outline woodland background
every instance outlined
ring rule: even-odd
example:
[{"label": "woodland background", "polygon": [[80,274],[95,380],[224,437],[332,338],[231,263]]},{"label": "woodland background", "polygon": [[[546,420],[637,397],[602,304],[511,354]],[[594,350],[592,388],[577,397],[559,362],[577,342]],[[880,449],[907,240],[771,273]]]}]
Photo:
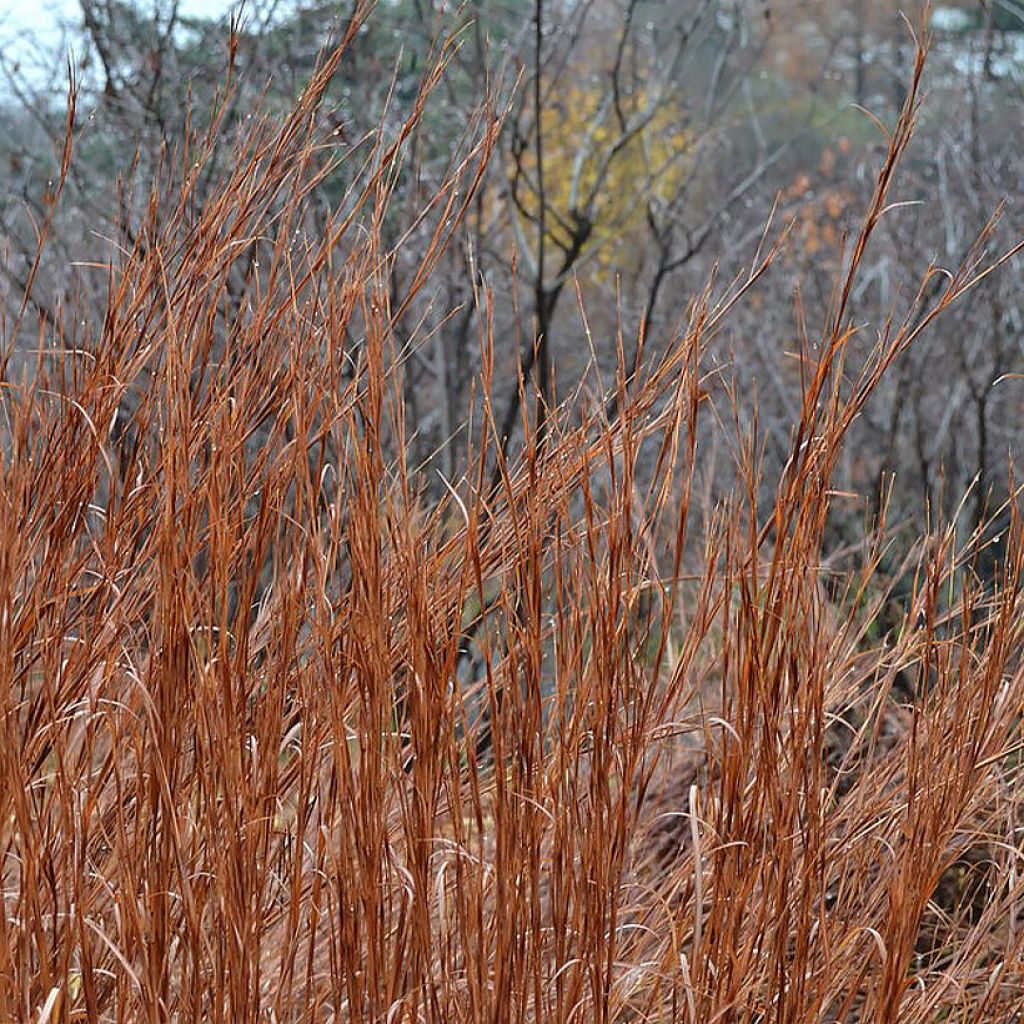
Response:
[{"label": "woodland background", "polygon": [[[611,373],[619,332],[630,349],[641,331],[652,354],[686,315],[686,302],[712,275],[726,282],[747,265],[771,215],[797,237],[774,276],[733,319],[716,350],[741,390],[756,389],[768,468],[782,460],[799,390],[800,345],[815,334],[850,231],[869,194],[885,135],[903,101],[919,9],[885,0],[687,0],[472,0],[460,6],[426,0],[384,0],[358,34],[317,115],[342,147],[357,147],[380,120],[398,131],[440,40],[454,31],[459,41],[388,214],[387,237],[411,236],[391,269],[393,297],[403,296],[429,231],[415,222],[416,202],[439,184],[485,88],[494,88],[509,108],[498,147],[464,228],[433,277],[431,291],[406,309],[407,333],[426,325],[430,338],[412,352],[403,384],[415,452],[430,493],[443,493],[434,468],[452,480],[460,463],[458,442],[480,357],[472,326],[474,285],[484,280],[495,292],[496,359],[506,392],[496,414],[514,449],[519,422],[516,371],[569,395],[593,364]],[[219,130],[223,151],[204,167],[195,202],[230,155],[229,139],[255,110],[288,110],[327,42],[345,30],[346,4],[257,0],[238,9],[236,48],[226,52],[226,19],[184,16],[176,4],[81,0],[80,11],[63,26],[74,51],[84,131],[30,302],[44,321],[81,292],[83,310],[104,308],[88,296],[106,282],[86,267],[115,225],[138,226],[146,194],[129,183],[150,181],[187,127],[200,128],[229,65],[235,89]],[[974,527],[1007,496],[1006,456],[1019,456],[1023,385],[1010,375],[1022,368],[1022,310],[1018,274],[994,275],[903,360],[863,413],[844,454],[836,487],[853,495],[834,510],[829,546],[843,545],[877,509],[888,478],[899,476],[893,520],[919,527],[931,506]],[[905,205],[884,219],[850,304],[854,322],[866,323],[912,294],[928,264],[956,265],[995,210],[1006,207],[996,243],[1016,238],[1024,161],[1021,139],[1024,78],[1024,8],[1013,0],[985,0],[932,11],[933,44],[924,82],[925,100],[895,200]],[[0,147],[0,236],[11,257],[2,263],[3,301],[11,311],[22,301],[62,134],[67,68],[49,38],[45,53],[27,39],[0,60],[4,126]],[[305,210],[312,228],[342,201],[349,183],[342,168],[322,181]],[[725,436],[722,450],[705,449],[701,472],[715,498],[719,468],[732,466]],[[853,339],[852,364],[873,347],[877,326]],[[234,269],[242,293],[245,266]]]}]

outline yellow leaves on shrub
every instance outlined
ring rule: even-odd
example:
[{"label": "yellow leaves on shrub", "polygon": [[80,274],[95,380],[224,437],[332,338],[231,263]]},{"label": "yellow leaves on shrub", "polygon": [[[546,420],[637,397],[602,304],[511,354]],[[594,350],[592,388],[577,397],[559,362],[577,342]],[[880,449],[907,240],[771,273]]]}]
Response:
[{"label": "yellow leaves on shrub", "polygon": [[[547,207],[546,229],[549,240],[564,249],[571,245],[573,232],[584,222],[591,226],[584,250],[595,268],[598,281],[623,262],[623,249],[645,224],[649,205],[669,203],[684,184],[691,162],[692,135],[682,127],[682,112],[675,102],[638,89],[619,97],[620,116],[611,93],[602,91],[606,79],[596,84],[581,83],[565,90],[542,114],[544,190]],[[531,185],[537,184],[536,149],[530,145],[517,158]],[[539,200],[534,187],[520,192],[529,220],[536,221]]]}]

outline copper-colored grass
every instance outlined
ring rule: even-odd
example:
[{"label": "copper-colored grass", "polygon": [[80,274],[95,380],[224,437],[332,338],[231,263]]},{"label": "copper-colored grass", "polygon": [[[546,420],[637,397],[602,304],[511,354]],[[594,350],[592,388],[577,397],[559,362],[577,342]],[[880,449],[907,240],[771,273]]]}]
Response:
[{"label": "copper-colored grass", "polygon": [[[935,292],[927,280],[902,321],[887,321],[867,362],[849,366],[847,298],[913,128],[923,51],[860,235],[850,245],[824,335],[802,353],[803,403],[773,504],[763,508],[756,429],[740,437],[734,495],[711,515],[691,516],[707,410],[723,401],[703,358],[730,309],[772,264],[777,248],[758,254],[747,277],[693,301],[686,327],[631,381],[620,371],[617,402],[565,402],[508,462],[494,433],[492,374],[509,359],[490,331],[491,295],[477,289],[482,369],[462,474],[439,505],[424,502],[408,458],[400,379],[411,339],[396,336],[477,189],[501,122],[486,103],[437,193],[422,202],[417,246],[384,247],[383,219],[445,53],[401,131],[344,152],[310,126],[344,45],[328,59],[284,124],[249,126],[210,201],[197,207],[192,193],[213,149],[201,139],[165,170],[135,241],[112,252],[103,331],[93,338],[44,320],[33,372],[3,385],[0,508],[0,1021],[728,1022],[1011,1021],[1024,1010],[1020,846],[1024,526],[1012,501],[996,581],[983,589],[970,570],[976,541],[937,523],[907,565],[915,583],[901,623],[881,643],[869,637],[884,593],[879,542],[866,538],[862,566],[825,590],[820,555],[835,466],[849,427],[892,362],[986,270],[979,250]],[[306,198],[339,164],[353,185],[331,220],[311,227]],[[396,309],[388,270],[401,257],[412,285]],[[31,306],[4,341],[23,346]]]}]

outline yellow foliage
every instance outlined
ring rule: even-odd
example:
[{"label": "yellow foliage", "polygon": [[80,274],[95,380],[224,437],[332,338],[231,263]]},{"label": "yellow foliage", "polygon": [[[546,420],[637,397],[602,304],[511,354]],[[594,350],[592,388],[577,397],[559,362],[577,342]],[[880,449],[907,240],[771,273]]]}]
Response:
[{"label": "yellow foliage", "polygon": [[[669,203],[682,187],[691,167],[693,136],[682,127],[683,113],[675,103],[639,90],[620,97],[621,117],[610,93],[603,90],[606,78],[592,85],[583,81],[566,89],[542,114],[542,136],[547,237],[562,249],[570,247],[572,234],[584,221],[591,226],[586,247],[599,278],[622,263],[622,248],[645,222],[649,203]],[[517,159],[531,186],[520,189],[520,198],[530,220],[536,222],[538,203],[535,147],[527,146]]]}]

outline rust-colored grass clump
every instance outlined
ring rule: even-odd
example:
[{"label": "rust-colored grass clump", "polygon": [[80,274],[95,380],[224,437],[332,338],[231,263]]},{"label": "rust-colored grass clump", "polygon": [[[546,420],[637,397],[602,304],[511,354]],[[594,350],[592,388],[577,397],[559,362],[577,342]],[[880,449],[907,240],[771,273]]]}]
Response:
[{"label": "rust-colored grass clump", "polygon": [[[215,135],[193,140],[166,169],[138,223],[110,249],[103,327],[92,336],[27,304],[4,328],[0,524],[0,1021],[707,1022],[1014,1021],[1024,1012],[1021,743],[1024,525],[1012,500],[994,579],[982,585],[971,567],[980,542],[939,523],[908,556],[909,592],[896,627],[879,632],[884,541],[869,536],[839,577],[821,564],[835,466],[849,427],[900,352],[988,271],[981,251],[883,325],[871,357],[852,366],[847,301],[913,126],[923,54],[858,237],[851,241],[823,336],[801,353],[802,399],[788,461],[766,508],[756,430],[738,436],[734,492],[714,508],[699,507],[700,437],[742,399],[709,377],[705,355],[730,310],[771,266],[778,248],[759,251],[746,278],[693,300],[681,330],[591,402],[555,406],[508,456],[491,410],[492,378],[510,356],[491,328],[492,294],[476,288],[481,367],[456,479],[430,504],[407,457],[402,365],[418,338],[399,336],[478,188],[502,118],[485,103],[443,182],[416,213],[418,248],[407,294],[393,294],[391,263],[414,258],[407,234],[386,245],[384,220],[445,54],[401,130],[346,148],[311,127],[343,43],[281,124],[249,123],[209,202],[194,202]],[[308,196],[336,171],[352,184],[327,223],[309,224]],[[63,174],[74,161],[72,108]]]}]

